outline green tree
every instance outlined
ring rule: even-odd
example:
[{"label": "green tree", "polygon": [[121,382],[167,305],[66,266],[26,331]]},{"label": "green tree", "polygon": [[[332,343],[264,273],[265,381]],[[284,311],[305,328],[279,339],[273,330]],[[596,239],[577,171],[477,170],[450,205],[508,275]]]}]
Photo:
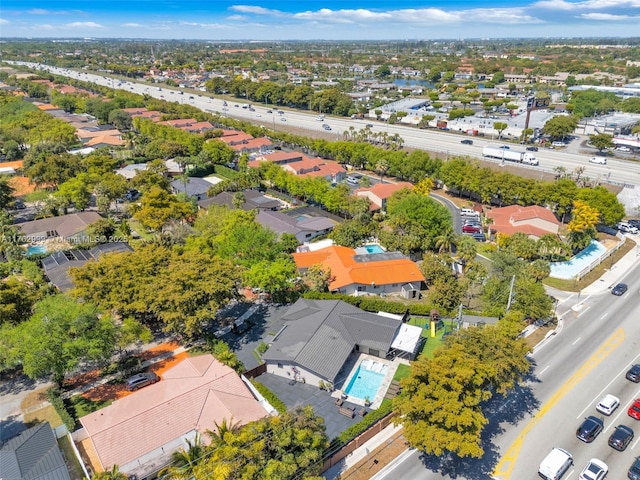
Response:
[{"label": "green tree", "polygon": [[51,374],[58,387],[62,385],[65,375],[84,363],[90,361],[102,362],[108,360],[113,352],[116,339],[116,326],[112,318],[106,315],[99,315],[95,306],[90,303],[79,303],[64,295],[56,295],[44,298],[34,306],[34,314],[26,321],[18,325],[12,332],[11,340],[14,350],[15,360],[20,362],[26,375],[35,380]]},{"label": "green tree", "polygon": [[590,143],[595,147],[601,152],[606,149],[613,148],[615,147],[615,143],[613,141],[613,136],[609,134],[603,133],[596,134],[590,135]]},{"label": "green tree", "polygon": [[598,211],[599,215],[599,222],[609,226],[613,226],[624,218],[625,214],[624,205],[618,199],[615,193],[611,192],[602,186],[598,186],[591,188],[583,188],[579,190],[576,198],[584,202],[592,208]]},{"label": "green tree", "polygon": [[504,122],[495,122],[493,123],[493,127],[497,132],[498,130],[498,138],[502,138],[502,132],[508,128],[508,124]]},{"label": "green tree", "polygon": [[152,186],[148,191],[144,193],[140,199],[139,204],[134,204],[131,209],[134,218],[139,221],[144,227],[157,232],[170,220],[185,220],[195,214],[194,208],[192,203],[180,199],[157,186]]},{"label": "green tree", "polygon": [[119,467],[117,465],[113,465],[111,470],[106,470],[102,472],[97,473],[92,476],[92,480],[126,480],[130,477],[119,471]]},{"label": "green tree", "polygon": [[267,293],[277,302],[285,301],[295,285],[295,281],[297,274],[297,269],[295,264],[290,257],[283,257],[270,261],[263,260],[254,264],[245,272],[244,277],[246,285],[254,288],[258,288]]},{"label": "green tree", "polygon": [[206,453],[206,447],[199,433],[196,433],[193,441],[186,439],[187,448],[182,448],[172,453],[170,466],[163,468],[159,474],[159,478],[165,480],[188,480],[193,478],[195,467],[203,460]]},{"label": "green tree", "polygon": [[560,115],[559,116],[555,116],[548,120],[543,127],[543,132],[555,139],[559,139],[563,140],[577,128],[578,121],[575,117]]}]

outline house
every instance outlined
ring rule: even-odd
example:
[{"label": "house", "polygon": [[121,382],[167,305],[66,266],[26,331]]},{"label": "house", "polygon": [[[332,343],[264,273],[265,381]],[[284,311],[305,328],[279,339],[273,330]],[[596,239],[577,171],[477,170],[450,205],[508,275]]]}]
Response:
[{"label": "house", "polygon": [[91,456],[94,471],[104,471],[117,464],[121,472],[143,478],[157,472],[170,461],[172,453],[186,446],[185,441],[193,439],[197,433],[204,434],[208,430],[215,431],[224,420],[242,425],[265,417],[271,409],[266,403],[262,404],[256,398],[249,387],[233,369],[219,362],[209,353],[201,356],[189,357],[163,373],[160,381],[115,401],[110,405],[80,418],[83,429],[81,442],[84,448],[96,454]]},{"label": "house", "polygon": [[73,288],[73,284],[68,274],[69,267],[79,267],[91,260],[97,259],[105,253],[114,253],[129,252],[134,250],[127,243],[123,242],[108,242],[110,243],[100,244],[88,250],[82,249],[63,251],[57,251],[41,260],[46,278],[61,292],[67,291]]},{"label": "house", "polygon": [[[272,197],[269,197],[256,190],[245,190],[241,193],[244,195],[244,202],[240,207],[241,209],[246,211],[251,210],[270,210],[274,211],[280,209],[283,204],[278,200]],[[236,208],[233,200],[235,193],[225,191],[215,196],[204,199],[198,202],[198,206],[201,208],[206,209],[213,205],[225,205],[229,208],[232,209]]]},{"label": "house", "polygon": [[469,315],[463,314],[461,320],[463,330],[472,327],[481,327],[485,325],[494,325],[500,320],[496,317],[492,317]]},{"label": "house", "polygon": [[512,235],[516,233],[523,233],[534,239],[538,239],[546,234],[558,235],[560,223],[549,209],[536,205],[524,207],[517,205],[512,205],[506,207],[494,208],[485,215],[494,222],[489,227],[490,234],[500,233],[507,235]]},{"label": "house", "polygon": [[287,233],[293,234],[301,244],[319,236],[328,234],[335,226],[337,222],[329,218],[325,217],[305,215],[301,215],[297,217],[293,217],[281,212],[265,210],[260,210],[256,218],[259,223],[266,228],[268,228],[278,234]]},{"label": "house", "polygon": [[207,191],[211,188],[212,184],[204,179],[196,177],[188,177],[185,183],[182,179],[173,180],[170,184],[172,190],[174,194],[180,193],[184,193],[189,197],[195,198],[197,202],[204,199],[207,197]]},{"label": "house", "polygon": [[49,423],[45,422],[36,425],[24,431],[18,435],[6,441],[0,448],[0,479],[7,480],[70,480],[71,478],[55,436]]},{"label": "house", "polygon": [[44,241],[48,239],[60,237],[66,239],[70,239],[85,231],[89,225],[103,218],[98,213],[90,211],[81,212],[35,220],[28,222],[17,224],[16,227],[20,229],[22,236],[27,242],[34,243]]},{"label": "house", "polygon": [[352,295],[375,294],[400,294],[406,298],[419,297],[425,280],[417,264],[399,252],[369,253],[365,250],[355,250],[351,248],[342,246],[331,246],[317,250],[294,253],[293,257],[299,271],[303,274],[311,265],[320,265],[330,270],[331,276],[329,287],[330,291]]},{"label": "house", "polygon": [[[336,384],[345,380],[349,370],[344,367],[352,353],[358,352],[385,358],[393,351],[393,344],[404,322],[395,315],[384,315],[367,312],[343,301],[335,300],[316,300],[300,299],[283,314],[284,325],[262,357],[266,364],[267,372],[296,381],[318,386],[320,381]],[[403,349],[414,351],[417,346],[406,343]]]},{"label": "house", "polygon": [[380,210],[385,211],[386,209],[387,200],[396,192],[406,188],[412,190],[414,186],[408,182],[399,182],[397,183],[378,183],[370,187],[357,189],[353,192],[356,196],[368,198],[371,203],[371,210]]},{"label": "house", "polygon": [[126,179],[129,180],[133,179],[136,175],[138,171],[143,171],[148,168],[148,164],[144,163],[137,163],[135,164],[129,164],[122,168],[115,170],[115,173],[122,176]]},{"label": "house", "polygon": [[338,183],[346,178],[346,171],[344,167],[337,162],[323,159],[319,157],[311,158],[304,156],[301,160],[283,165],[281,166],[284,170],[297,176],[305,177],[324,178],[332,183]]}]

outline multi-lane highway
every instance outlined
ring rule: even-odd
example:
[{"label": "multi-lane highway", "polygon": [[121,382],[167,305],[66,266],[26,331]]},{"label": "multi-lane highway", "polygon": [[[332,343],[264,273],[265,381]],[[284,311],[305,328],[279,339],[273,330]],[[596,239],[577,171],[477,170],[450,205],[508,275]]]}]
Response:
[{"label": "multi-lane highway", "polygon": [[[60,75],[102,85],[179,103],[185,103],[206,111],[244,120],[276,130],[286,125],[309,130],[335,134],[335,139],[343,139],[343,133],[352,129],[359,130],[369,123],[373,124],[372,131],[400,135],[404,141],[404,145],[446,155],[467,155],[471,157],[482,158],[482,146],[497,142],[489,139],[477,137],[472,145],[460,144],[460,135],[439,131],[417,129],[413,127],[376,122],[367,119],[358,120],[341,117],[326,117],[324,121],[318,121],[318,114],[285,109],[264,103],[260,104],[252,103],[253,110],[242,109],[243,100],[227,101],[228,105],[224,106],[224,100],[213,97],[205,93],[187,93],[178,88],[163,88],[159,91],[157,86],[142,82],[120,81],[110,77],[45,65],[26,62],[7,62],[21,64]],[[541,150],[535,154],[541,164],[536,167],[528,167],[535,171],[546,172],[553,172],[556,167],[563,166],[569,173],[578,167],[586,167],[583,176],[604,182],[609,181],[621,184],[640,185],[640,163],[611,158],[606,166],[587,162],[590,155],[572,153],[562,150]],[[325,123],[331,127],[330,132],[323,129]],[[277,110],[285,111],[285,115],[278,115]],[[496,159],[488,161],[501,163]]]}]

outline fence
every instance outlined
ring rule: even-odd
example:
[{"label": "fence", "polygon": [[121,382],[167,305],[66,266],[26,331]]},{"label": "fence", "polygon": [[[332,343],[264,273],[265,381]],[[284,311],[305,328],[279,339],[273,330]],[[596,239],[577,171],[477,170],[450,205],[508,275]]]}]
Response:
[{"label": "fence", "polygon": [[267,368],[267,367],[266,363],[263,363],[252,369],[245,371],[243,375],[247,377],[248,378],[254,378],[259,376],[266,372]]},{"label": "fence", "polygon": [[616,246],[609,250],[604,253],[579,272],[578,273],[575,278],[577,282],[578,281],[592,270],[598,265],[615,253],[626,241],[626,237],[619,232],[615,235],[621,240]]}]

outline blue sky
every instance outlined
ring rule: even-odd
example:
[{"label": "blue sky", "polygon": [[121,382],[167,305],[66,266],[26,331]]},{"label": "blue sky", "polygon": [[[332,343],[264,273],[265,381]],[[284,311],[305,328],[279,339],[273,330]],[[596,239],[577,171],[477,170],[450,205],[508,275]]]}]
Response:
[{"label": "blue sky", "polygon": [[321,1],[317,0],[248,0],[237,2],[222,0],[191,2],[183,0],[51,0],[47,1],[25,0],[0,0],[0,38],[15,37],[64,37],[235,40],[325,40],[444,39],[535,37],[627,37],[638,36],[640,21],[640,0],[494,0],[490,1],[368,0]]}]

